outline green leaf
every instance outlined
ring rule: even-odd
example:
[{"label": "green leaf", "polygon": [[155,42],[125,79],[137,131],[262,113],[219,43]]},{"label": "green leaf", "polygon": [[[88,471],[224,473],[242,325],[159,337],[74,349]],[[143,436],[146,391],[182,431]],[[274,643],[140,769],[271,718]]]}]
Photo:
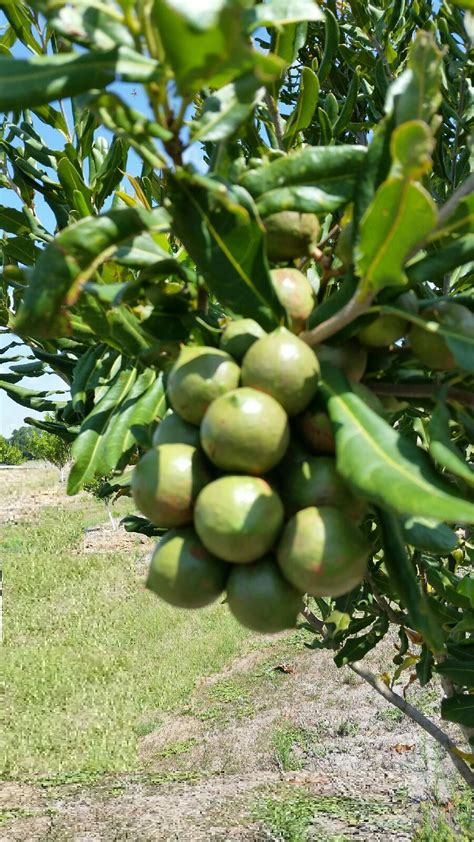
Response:
[{"label": "green leaf", "polygon": [[[163,249],[151,234],[144,233],[138,235],[121,246],[114,255],[114,260],[121,265],[136,268],[143,268],[150,267],[163,260],[169,258],[169,253]],[[162,223],[168,227],[168,221]]]},{"label": "green leaf", "polygon": [[400,177],[391,177],[379,187],[372,202],[360,223],[360,237],[356,253],[356,266],[361,279],[361,296],[370,292],[376,293],[387,286],[400,286],[407,283],[407,277],[403,268],[406,261],[417,245],[421,243],[436,224],[437,215],[435,205],[429,194],[421,185],[410,182]]},{"label": "green leaf", "polygon": [[92,45],[99,50],[107,50],[119,45],[134,47],[134,42],[131,33],[117,18],[117,11],[113,6],[108,10],[105,4],[99,9],[90,4],[89,0],[75,0],[73,6],[63,5],[59,8],[46,9],[46,15],[49,23],[53,30],[65,36],[68,40],[87,46]]},{"label": "green leaf", "polygon": [[269,191],[261,196],[256,201],[257,208],[262,218],[284,210],[291,210],[318,214],[334,212],[351,201],[354,195],[355,179],[348,177],[340,177],[327,182],[320,182],[320,186],[305,186],[301,185],[286,187]]},{"label": "green leaf", "polygon": [[273,52],[282,59],[286,66],[291,66],[297,58],[299,51],[304,45],[306,40],[308,25],[306,21],[303,22],[291,24],[280,27],[274,30],[272,42]]},{"label": "green leaf", "polygon": [[42,254],[42,251],[36,247],[33,241],[26,236],[12,237],[6,238],[1,241],[4,262],[11,262],[23,264],[27,266],[33,266]]},{"label": "green leaf", "polygon": [[248,201],[246,207],[238,203],[239,198],[246,202],[245,195],[231,193],[220,182],[212,182],[194,179],[184,172],[179,172],[170,180],[168,192],[172,207],[173,229],[196,264],[211,292],[224,306],[228,306],[235,313],[255,318],[266,328],[276,327],[283,313],[274,293],[270,278],[265,249],[265,231],[258,222]]},{"label": "green leaf", "polygon": [[73,444],[72,451],[74,462],[68,478],[67,493],[72,495],[78,492],[85,482],[94,477],[99,467],[107,460],[103,450],[103,441],[111,417],[118,407],[125,399],[136,379],[137,373],[136,368],[130,368],[121,372],[82,424],[80,434]]},{"label": "green leaf", "polygon": [[351,390],[350,385],[341,372],[328,366],[323,366],[322,391],[327,400],[328,412],[336,430],[337,468],[343,477],[359,494],[383,507],[403,515],[410,515],[457,523],[474,523],[474,504],[467,501],[452,487],[436,473],[428,457],[411,439],[407,438],[391,427]]},{"label": "green leaf", "polygon": [[25,4],[11,1],[2,4],[2,11],[16,35],[22,43],[29,47],[35,54],[42,54],[42,47],[36,40],[33,35],[31,29],[33,22],[33,17],[32,10]]},{"label": "green leaf", "polygon": [[421,650],[421,654],[416,666],[416,674],[421,687],[427,686],[432,677],[432,672],[434,661],[432,652],[423,643]]},{"label": "green leaf", "polygon": [[8,396],[17,403],[25,407],[42,412],[55,412],[59,406],[63,406],[65,402],[60,402],[46,399],[51,395],[57,394],[57,391],[34,391],[9,383],[4,380],[0,380],[0,390],[3,389]]},{"label": "green leaf", "polygon": [[432,457],[439,466],[446,469],[451,473],[461,478],[470,485],[474,487],[474,471],[470,465],[464,460],[463,455],[453,443],[451,439],[449,427],[450,415],[449,411],[445,404],[439,402],[436,406],[429,421],[428,427],[429,441],[429,450]]},{"label": "green leaf", "polygon": [[453,212],[448,216],[443,224],[430,238],[431,242],[445,237],[463,234],[474,233],[474,192],[472,192],[463,198],[456,206]]},{"label": "green leaf", "polygon": [[153,7],[153,19],[156,26],[169,63],[174,73],[179,93],[183,95],[192,94],[204,86],[219,88],[237,76],[253,69],[263,83],[277,77],[285,65],[275,56],[266,56],[253,51],[244,29],[243,8],[239,0],[216,0],[205,8],[191,0],[155,0]]},{"label": "green leaf", "polygon": [[324,12],[325,18],[325,27],[324,52],[318,70],[318,76],[320,83],[324,82],[333,67],[333,62],[339,46],[339,26],[335,16],[327,7]]},{"label": "green leaf", "polygon": [[467,234],[454,242],[429,252],[423,257],[410,264],[405,270],[411,286],[428,281],[432,283],[437,281],[441,282],[446,274],[474,259],[474,234]]},{"label": "green leaf", "polygon": [[334,658],[335,666],[340,667],[363,659],[367,653],[373,649],[387,633],[389,626],[388,618],[384,615],[376,619],[371,629],[367,634],[352,638],[347,641]]},{"label": "green leaf", "polygon": [[401,124],[410,120],[422,120],[429,125],[433,115],[437,110],[441,101],[441,90],[443,55],[436,43],[433,32],[419,31],[410,48],[407,68],[395,81],[390,87],[386,106],[389,111],[394,105],[397,123]]},{"label": "green leaf", "polygon": [[347,128],[352,116],[357,102],[357,98],[360,80],[359,74],[356,68],[352,76],[345,100],[339,115],[333,127],[335,137],[337,137]]},{"label": "green leaf", "polygon": [[60,232],[41,254],[32,273],[29,285],[15,322],[16,333],[41,336],[55,336],[69,332],[69,318],[65,309],[76,301],[84,284],[104,261],[112,256],[120,245],[144,230],[153,228],[155,221],[159,227],[164,217],[161,209],[149,211],[136,207],[110,211],[98,217],[83,219]]},{"label": "green leaf", "polygon": [[455,694],[453,697],[441,699],[441,715],[443,719],[469,727],[473,727],[474,717],[474,694]]},{"label": "green leaf", "polygon": [[232,136],[252,112],[259,101],[263,98],[265,91],[261,84],[261,80],[252,73],[248,73],[208,96],[205,101],[203,111],[199,120],[194,123],[195,129],[192,136],[192,141],[220,141]]},{"label": "green leaf", "polygon": [[0,206],[0,230],[1,230],[16,234],[28,231],[28,228],[24,214],[16,209],[2,206]]},{"label": "green leaf", "polygon": [[25,417],[24,420],[25,423],[36,428],[58,436],[66,442],[71,443],[75,440],[79,432],[79,427],[68,427],[64,424],[56,422],[46,421],[41,420],[29,417]]},{"label": "green leaf", "polygon": [[354,242],[358,241],[360,222],[372,202],[378,187],[388,176],[391,164],[390,142],[393,126],[393,118],[386,117],[375,127],[373,139],[369,146],[365,162],[359,174],[354,200]]},{"label": "green leaf", "polygon": [[388,512],[379,509],[378,515],[381,528],[384,553],[384,563],[391,583],[400,597],[402,605],[406,610],[412,627],[422,635],[428,647],[435,652],[442,652],[445,647],[443,633],[436,620],[431,614],[429,605],[421,589],[414,565],[405,548],[403,534],[398,519]]},{"label": "green leaf", "polygon": [[127,47],[119,47],[109,51],[83,54],[70,53],[36,56],[26,59],[17,59],[0,56],[0,111],[6,111],[37,107],[59,98],[75,96],[94,88],[103,88],[119,77],[122,82],[148,82],[158,79],[161,72],[156,62],[137,53]]},{"label": "green leaf", "polygon": [[78,192],[82,198],[86,209],[86,215],[94,215],[94,208],[91,201],[91,192],[85,183],[79,171],[67,157],[63,156],[58,160],[57,171],[59,180],[64,190],[66,196],[70,204],[77,209],[77,197],[74,195]]},{"label": "green leaf", "polygon": [[126,142],[121,137],[115,137],[102,163],[96,171],[93,186],[93,190],[98,208],[102,207],[105,200],[121,182],[127,165],[128,149]]},{"label": "green leaf", "polygon": [[284,138],[286,146],[290,145],[292,140],[297,133],[307,128],[310,124],[317,106],[319,94],[319,80],[315,73],[309,68],[303,67],[301,74],[299,94],[295,108],[287,122]]},{"label": "green leaf", "polygon": [[252,9],[247,12],[246,19],[248,29],[252,30],[259,27],[286,26],[290,24],[309,21],[316,21],[324,19],[324,15],[320,8],[314,0],[270,0],[270,2],[264,3],[259,3]]},{"label": "green leaf", "polygon": [[123,455],[127,455],[136,444],[140,429],[147,426],[158,416],[164,413],[166,408],[165,393],[162,380],[162,375],[157,376],[153,369],[146,369],[139,376],[124,401],[120,405],[111,420],[102,444],[102,461],[98,467],[99,473],[105,474],[110,470],[117,468]]},{"label": "green leaf", "polygon": [[243,187],[256,197],[273,190],[292,185],[317,186],[323,180],[327,183],[337,179],[343,180],[348,177],[354,176],[363,168],[367,153],[366,147],[349,145],[331,146],[308,147],[280,158],[244,174],[240,181]]},{"label": "green leaf", "polygon": [[474,661],[468,652],[464,660],[457,657],[448,657],[440,663],[436,665],[436,671],[442,675],[446,676],[454,683],[460,686],[465,686],[469,688],[474,688]]},{"label": "green leaf", "polygon": [[427,124],[419,120],[412,120],[397,127],[393,132],[391,138],[391,152],[393,163],[392,173],[414,180],[420,178],[431,170],[432,162],[431,157],[435,141],[432,133]]},{"label": "green leaf", "polygon": [[81,414],[85,413],[88,394],[101,385],[107,384],[113,376],[114,369],[120,365],[120,358],[117,351],[109,348],[105,344],[101,343],[86,351],[80,358],[75,369],[71,387],[72,405],[76,413]]},{"label": "green leaf", "polygon": [[446,556],[458,546],[459,542],[456,533],[445,524],[430,519],[412,518],[407,518],[402,521],[402,529],[405,542],[417,549],[437,555]]},{"label": "green leaf", "polygon": [[468,597],[472,608],[474,608],[474,577],[467,575],[458,583],[457,590],[461,595]]}]

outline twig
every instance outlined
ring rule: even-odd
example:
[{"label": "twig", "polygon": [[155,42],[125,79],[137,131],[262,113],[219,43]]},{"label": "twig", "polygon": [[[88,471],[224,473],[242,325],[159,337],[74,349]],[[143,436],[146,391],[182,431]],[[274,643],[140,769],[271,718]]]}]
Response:
[{"label": "twig", "polygon": [[386,615],[388,617],[389,621],[397,625],[409,625],[407,622],[408,618],[400,612],[396,612],[390,605],[386,599],[380,593],[372,577],[367,571],[366,578],[370,585],[374,599],[381,609]]},{"label": "twig", "polygon": [[471,174],[459,187],[445,204],[441,208],[438,215],[438,220],[435,231],[443,227],[445,221],[450,217],[457,206],[464,197],[474,192],[474,174]]},{"label": "twig", "polygon": [[457,747],[447,734],[440,729],[420,711],[391,689],[375,675],[361,666],[357,663],[348,663],[349,668],[362,678],[385,699],[399,709],[433,738],[445,749],[457,770],[469,787],[474,788],[474,773],[459,755]]},{"label": "twig", "polygon": [[[370,389],[377,395],[390,395],[396,397],[417,398],[430,399],[435,400],[440,390],[440,384],[396,384],[374,381],[370,383]],[[465,405],[474,406],[474,394],[468,390],[452,387],[447,390],[446,396],[448,400],[452,400]]]},{"label": "twig", "polygon": [[272,121],[275,131],[276,137],[280,150],[285,151],[284,138],[284,130],[280,114],[274,99],[271,94],[267,92],[265,99]]},{"label": "twig", "polygon": [[356,292],[347,304],[333,316],[309,331],[301,333],[299,338],[306,342],[309,346],[315,346],[334,334],[363,314],[370,308],[374,296],[370,294],[362,300],[360,298],[360,292]]}]

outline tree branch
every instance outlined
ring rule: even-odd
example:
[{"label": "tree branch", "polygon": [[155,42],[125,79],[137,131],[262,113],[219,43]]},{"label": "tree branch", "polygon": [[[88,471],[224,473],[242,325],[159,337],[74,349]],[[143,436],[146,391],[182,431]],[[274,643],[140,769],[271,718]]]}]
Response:
[{"label": "tree branch", "polygon": [[358,663],[349,663],[348,667],[362,678],[385,699],[398,708],[414,722],[424,730],[443,747],[450,757],[456,769],[470,787],[474,789],[474,773],[459,755],[457,747],[447,734],[440,729],[416,708],[392,690],[374,674],[364,668]]},{"label": "tree branch", "polygon": [[370,294],[361,301],[360,294],[356,291],[352,298],[333,316],[309,331],[305,331],[298,337],[312,347],[322,342],[365,313],[371,306],[374,296]]},{"label": "tree branch", "polygon": [[[440,388],[440,384],[394,384],[374,381],[370,383],[370,389],[377,395],[390,395],[396,397],[417,398],[430,399],[435,400]],[[453,387],[447,389],[447,399],[452,400],[465,405],[474,406],[474,394],[467,390]]]},{"label": "tree branch", "polygon": [[474,191],[474,174],[471,174],[459,187],[445,204],[440,208],[436,230],[442,228],[445,222],[452,214],[462,199]]},{"label": "tree branch", "polygon": [[265,99],[272,121],[275,130],[275,134],[278,144],[280,150],[285,151],[284,138],[284,130],[281,117],[274,99],[272,95],[267,92]]}]

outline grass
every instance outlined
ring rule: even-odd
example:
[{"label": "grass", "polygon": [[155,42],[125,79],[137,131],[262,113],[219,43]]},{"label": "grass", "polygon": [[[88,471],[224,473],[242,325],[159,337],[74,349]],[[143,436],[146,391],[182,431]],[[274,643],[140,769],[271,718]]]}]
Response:
[{"label": "grass", "polygon": [[[198,612],[183,612],[159,602],[136,576],[136,561],[147,551],[143,544],[108,552],[83,552],[84,527],[104,521],[104,507],[89,497],[67,502],[59,497],[57,505],[26,516],[20,525],[8,525],[2,529],[1,549],[6,573],[5,619],[6,681],[9,690],[5,704],[6,746],[4,776],[26,778],[34,775],[83,773],[92,775],[113,771],[127,771],[139,768],[138,741],[146,723],[157,722],[161,712],[179,709],[191,695],[197,679],[217,671],[243,648],[248,634],[237,625],[223,604]],[[131,506],[130,501],[121,501],[120,516]],[[33,471],[35,492],[39,481]],[[24,471],[22,484],[28,480]]]},{"label": "grass", "polygon": [[324,821],[336,819],[351,828],[359,828],[364,825],[368,831],[381,832],[406,830],[408,821],[403,815],[393,816],[393,803],[373,798],[338,796],[313,795],[303,788],[294,789],[282,788],[266,798],[259,799],[254,809],[254,818],[259,821],[281,842],[305,842],[310,839],[317,839],[321,842],[342,842],[347,837],[330,835],[325,830]]},{"label": "grass", "polygon": [[297,771],[303,767],[303,760],[296,754],[295,749],[299,749],[302,754],[311,748],[312,739],[312,735],[305,729],[294,724],[287,720],[285,720],[277,726],[272,736],[272,745],[278,767],[283,771]]},{"label": "grass", "polygon": [[473,795],[466,787],[461,792],[457,792],[448,804],[444,807],[436,803],[426,803],[422,805],[422,817],[414,833],[413,842],[470,842],[473,838],[472,827],[473,807]]}]

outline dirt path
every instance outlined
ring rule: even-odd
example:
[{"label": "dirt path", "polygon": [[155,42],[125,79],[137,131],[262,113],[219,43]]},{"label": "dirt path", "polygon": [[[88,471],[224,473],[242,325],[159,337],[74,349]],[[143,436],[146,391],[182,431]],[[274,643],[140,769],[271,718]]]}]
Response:
[{"label": "dirt path", "polygon": [[[7,823],[0,835],[1,842],[51,842],[105,842],[123,840],[185,842],[273,840],[410,840],[421,817],[421,803],[433,796],[448,805],[452,786],[452,770],[431,741],[390,709],[350,672],[336,670],[328,653],[301,651],[301,637],[293,634],[252,652],[198,687],[184,710],[164,720],[159,730],[144,736],[141,747],[142,771],[134,775],[110,776],[91,782],[68,783],[67,775],[38,785],[6,783],[1,795]],[[429,713],[434,702],[423,692],[417,701]]]}]

